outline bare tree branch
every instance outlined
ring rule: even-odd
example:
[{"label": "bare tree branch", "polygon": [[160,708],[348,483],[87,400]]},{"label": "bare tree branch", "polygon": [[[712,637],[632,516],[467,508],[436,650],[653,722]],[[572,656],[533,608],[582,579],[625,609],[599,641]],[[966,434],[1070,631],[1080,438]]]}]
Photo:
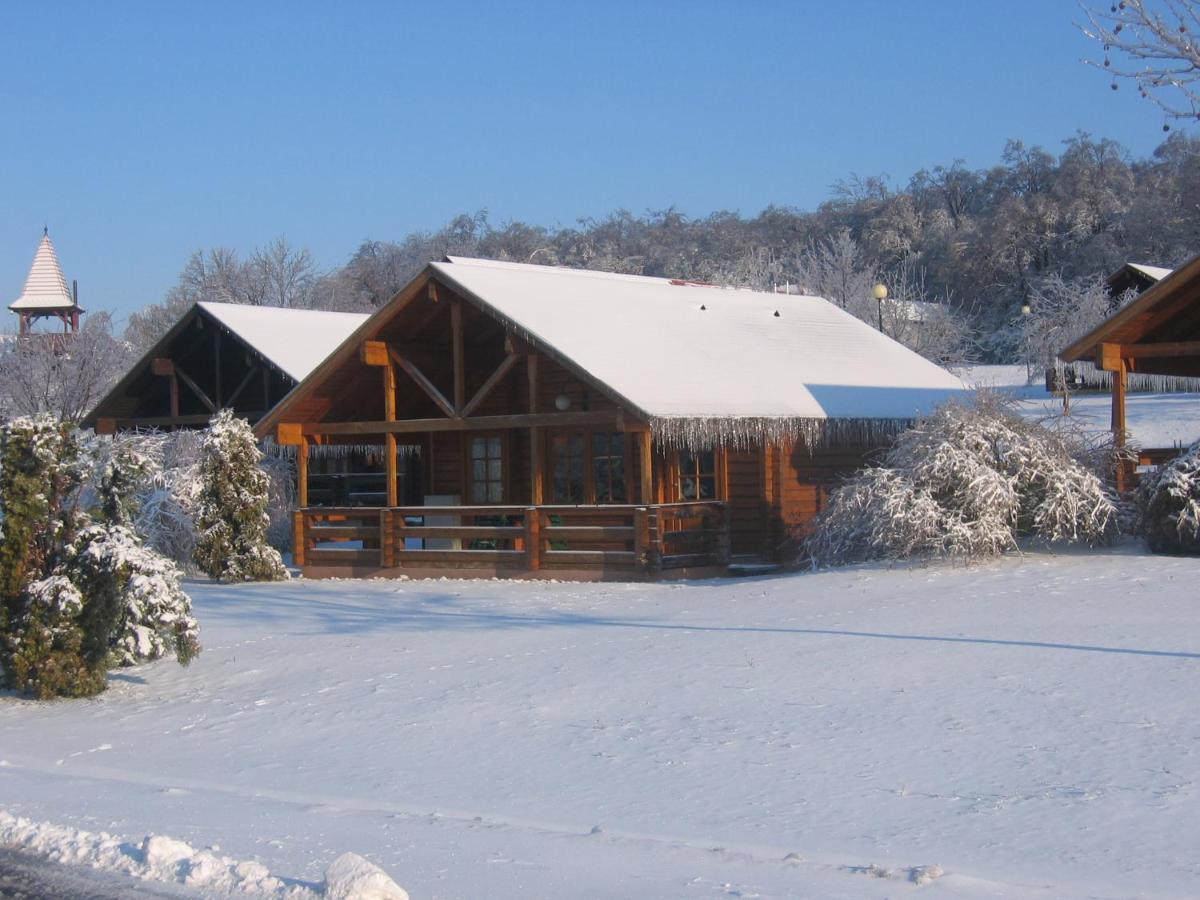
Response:
[{"label": "bare tree branch", "polygon": [[[1200,4],[1192,0],[1120,0],[1106,9],[1083,6],[1089,24],[1080,27],[1084,34],[1103,46],[1104,54],[1101,61],[1089,60],[1084,61],[1111,74],[1113,90],[1117,89],[1119,79],[1131,80],[1137,87],[1140,94],[1160,108],[1171,119],[1200,119],[1200,10]],[[1126,57],[1127,61],[1114,61],[1114,55]]]}]

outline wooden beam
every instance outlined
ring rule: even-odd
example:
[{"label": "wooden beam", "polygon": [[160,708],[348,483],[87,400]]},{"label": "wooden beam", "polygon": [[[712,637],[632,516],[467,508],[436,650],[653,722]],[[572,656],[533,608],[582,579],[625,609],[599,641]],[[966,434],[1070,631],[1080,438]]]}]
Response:
[{"label": "wooden beam", "polygon": [[1096,361],[1097,367],[1104,371],[1115,372],[1120,370],[1122,365],[1121,360],[1121,348],[1120,344],[1103,343],[1100,346],[1100,353]]},{"label": "wooden beam", "polygon": [[539,356],[535,353],[529,352],[526,356],[526,368],[528,384],[528,411],[531,415],[537,412],[538,389]]},{"label": "wooden beam", "polygon": [[1111,422],[1116,460],[1116,488],[1118,492],[1124,492],[1127,488],[1125,475],[1127,467],[1119,452],[1125,447],[1126,421],[1126,370],[1122,359],[1119,363],[1118,370],[1113,373],[1112,388],[1112,409]]},{"label": "wooden beam", "polygon": [[305,508],[309,505],[308,498],[308,443],[302,440],[297,449],[297,499],[299,508]]},{"label": "wooden beam", "polygon": [[304,446],[304,441],[301,423],[280,423],[277,428],[276,441],[280,446]]},{"label": "wooden beam", "polygon": [[370,366],[389,366],[389,354],[387,345],[383,341],[367,340],[360,345],[360,358],[363,364]]},{"label": "wooden beam", "polygon": [[1174,342],[1166,342],[1119,345],[1120,354],[1122,359],[1139,359],[1200,356],[1200,341],[1178,341]]},{"label": "wooden beam", "polygon": [[456,410],[434,384],[410,361],[403,357],[393,349],[389,347],[388,351],[391,359],[406,372],[448,417],[455,418]]},{"label": "wooden beam", "polygon": [[[391,508],[398,505],[398,481],[396,434],[390,433],[385,436],[386,472],[387,482],[386,486],[387,504]],[[388,358],[383,369],[384,408],[386,421],[395,421],[396,411],[396,376],[394,367]],[[385,553],[390,553],[391,539],[389,534],[382,545]]]},{"label": "wooden beam", "polygon": [[211,412],[215,413],[219,411],[218,407],[189,375],[182,369],[177,366],[175,367],[176,376],[188,386]]},{"label": "wooden beam", "polygon": [[[531,502],[535,505],[543,504],[545,493],[545,475],[544,471],[545,455],[544,431],[536,425],[529,428],[530,454]],[[539,357],[536,353],[528,352],[525,356],[528,387],[528,411],[531,416],[536,414],[537,405]]]},{"label": "wooden beam", "polygon": [[174,418],[180,415],[178,381],[174,363],[170,358],[158,357],[151,360],[151,372],[156,376],[168,377],[169,381],[168,387],[169,399],[169,415]]},{"label": "wooden beam", "polygon": [[454,384],[453,388],[454,400],[454,409],[457,414],[464,415],[463,411],[465,404],[465,371],[462,318],[462,301],[456,298],[451,303],[451,317],[453,353]]},{"label": "wooden beam", "polygon": [[214,412],[223,407],[222,394],[221,361],[221,329],[218,328],[213,330],[214,375],[215,399]]},{"label": "wooden beam", "polygon": [[125,418],[119,417],[113,419],[117,428],[158,427],[173,427],[199,425],[207,425],[212,419],[212,413],[193,415]]},{"label": "wooden beam", "polygon": [[249,385],[253,377],[258,371],[259,366],[252,366],[229,397],[227,402],[228,406],[232,407],[245,388]]},{"label": "wooden beam", "polygon": [[430,301],[436,304],[439,302],[439,296],[436,282],[431,279],[428,283],[427,293]]},{"label": "wooden beam", "polygon": [[510,353],[484,383],[471,399],[461,410],[461,415],[465,418],[470,416],[490,394],[501,380],[507,375],[520,359],[518,355]]},{"label": "wooden beam", "polygon": [[639,499],[642,504],[650,504],[654,502],[653,493],[653,467],[651,441],[651,436],[647,431],[638,435],[638,445],[640,457],[640,492]]},{"label": "wooden beam", "polygon": [[373,435],[444,431],[460,432],[482,430],[498,430],[534,427],[567,427],[583,425],[605,425],[611,427],[615,425],[615,411],[578,412],[508,415],[461,418],[410,419],[391,422],[384,421],[303,423],[301,427],[303,435]]},{"label": "wooden beam", "polygon": [[529,429],[530,449],[531,504],[538,505],[544,503],[545,489],[544,460],[545,460],[544,432],[542,428],[534,426]]}]

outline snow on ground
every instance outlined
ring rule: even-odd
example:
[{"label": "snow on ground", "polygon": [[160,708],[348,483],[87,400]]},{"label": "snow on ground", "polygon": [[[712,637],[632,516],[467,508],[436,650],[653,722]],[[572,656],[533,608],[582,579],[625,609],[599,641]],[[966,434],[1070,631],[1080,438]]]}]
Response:
[{"label": "snow on ground", "polygon": [[0,808],[31,819],[128,836],[158,833],[241,860],[255,859],[276,875],[314,883],[343,851],[354,850],[384,869],[415,897],[900,897],[930,890],[946,896],[1194,896],[1199,893],[1200,727],[1194,704],[1200,682],[1200,560],[1152,557],[1127,548],[1057,555],[1039,552],[972,567],[858,568],[817,574],[655,585],[380,581],[190,586],[207,649],[188,670],[166,661],[113,674],[111,690],[95,700],[41,704],[0,696]]},{"label": "snow on ground", "polygon": [[[1135,444],[1144,448],[1166,448],[1189,445],[1200,438],[1200,393],[1128,393],[1126,401],[1127,427]],[[969,386],[995,389],[1019,398],[1019,411],[1027,417],[1048,421],[1063,416],[1062,398],[1051,394],[1045,388],[1044,378],[1034,377],[1031,384],[1025,365],[979,365],[954,370]],[[1111,429],[1111,395],[1106,392],[1082,392],[1070,396],[1070,417],[1084,432],[1096,435],[1106,435]]]}]

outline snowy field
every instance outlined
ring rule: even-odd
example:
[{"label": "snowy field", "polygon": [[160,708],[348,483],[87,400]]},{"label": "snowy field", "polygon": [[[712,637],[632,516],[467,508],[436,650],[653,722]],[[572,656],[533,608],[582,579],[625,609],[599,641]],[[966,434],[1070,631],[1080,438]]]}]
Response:
[{"label": "snowy field", "polygon": [[168,661],[114,674],[109,692],[97,699],[40,705],[0,695],[0,808],[13,815],[112,834],[135,843],[152,832],[263,864],[276,874],[314,883],[343,851],[356,851],[384,868],[416,898],[647,897],[1179,897],[1200,895],[1200,716],[1200,560],[1149,557],[1131,547],[1056,556],[1039,552],[974,567],[856,568],[824,574],[642,586],[477,582],[293,582],[282,586],[190,584],[206,650],[189,670]]},{"label": "snowy field", "polygon": [[[1200,438],[1200,393],[1144,393],[1130,392],[1126,400],[1126,425],[1133,443],[1142,448],[1166,448],[1189,445]],[[1025,365],[979,365],[955,370],[968,386],[995,390],[1010,394],[1019,400],[1018,409],[1023,416],[1048,423],[1063,416],[1062,398],[1051,394],[1045,388],[1044,378],[1034,378],[1032,384]],[[1111,394],[1103,392],[1082,392],[1072,395],[1070,413],[1072,423],[1085,433],[1104,437],[1111,431]]]}]

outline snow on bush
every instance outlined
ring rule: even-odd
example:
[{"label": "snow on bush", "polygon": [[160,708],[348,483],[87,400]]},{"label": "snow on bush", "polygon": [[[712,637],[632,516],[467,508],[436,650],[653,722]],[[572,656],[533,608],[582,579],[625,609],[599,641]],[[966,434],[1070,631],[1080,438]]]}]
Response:
[{"label": "snow on bush", "polygon": [[126,436],[143,450],[158,460],[158,465],[142,483],[138,493],[138,509],[133,522],[134,529],[150,548],[172,560],[186,570],[191,568],[196,538],[194,512],[200,489],[197,466],[200,435],[192,430],[178,430],[168,433],[152,432]]},{"label": "snow on bush", "polygon": [[269,479],[260,467],[262,456],[248,423],[228,410],[224,410],[213,419],[202,440],[197,473],[200,486],[196,509],[197,541],[193,557],[200,570],[216,579],[232,581],[265,581],[286,579],[288,575],[278,551],[267,540]]},{"label": "snow on bush", "polygon": [[191,614],[191,601],[181,588],[182,573],[173,562],[145,547],[130,528],[119,524],[102,524],[83,528],[60,568],[74,584],[81,585],[94,609],[103,603],[111,606],[112,623],[109,627],[109,665],[128,666],[157,659],[172,653],[182,665],[188,664],[199,652],[199,626]]},{"label": "snow on bush", "polygon": [[0,662],[7,685],[41,698],[91,695],[104,690],[108,667],[152,660],[173,651],[182,665],[199,653],[198,627],[190,612],[190,601],[180,588],[181,573],[170,561],[144,547],[129,525],[138,510],[133,488],[154,467],[153,459],[127,446],[95,441],[83,442],[72,426],[46,418],[15,420],[0,427],[0,514],[6,533],[0,551]]},{"label": "snow on bush", "polygon": [[1155,472],[1144,475],[1137,493],[1138,526],[1153,552],[1200,554],[1200,440],[1190,446],[1183,454],[1164,464]]},{"label": "snow on bush", "polygon": [[354,853],[343,854],[328,867],[323,884],[311,887],[283,880],[257,861],[241,861],[222,855],[217,846],[198,850],[186,843],[163,835],[148,835],[135,845],[104,832],[94,832],[25,819],[0,810],[0,846],[59,863],[84,866],[137,878],[184,885],[204,895],[251,895],[282,898],[329,898],[333,900],[407,900],[408,894],[380,869]]},{"label": "snow on bush", "polygon": [[1034,536],[1048,542],[1069,541],[1102,542],[1116,535],[1118,509],[1099,478],[1074,458],[1066,439],[1007,410],[996,398],[980,395],[973,404],[949,403],[902,434],[877,466],[858,473],[834,492],[829,507],[818,519],[804,546],[815,565],[836,565],[860,560],[947,556],[972,558],[993,556],[1015,547],[1020,536]]}]

